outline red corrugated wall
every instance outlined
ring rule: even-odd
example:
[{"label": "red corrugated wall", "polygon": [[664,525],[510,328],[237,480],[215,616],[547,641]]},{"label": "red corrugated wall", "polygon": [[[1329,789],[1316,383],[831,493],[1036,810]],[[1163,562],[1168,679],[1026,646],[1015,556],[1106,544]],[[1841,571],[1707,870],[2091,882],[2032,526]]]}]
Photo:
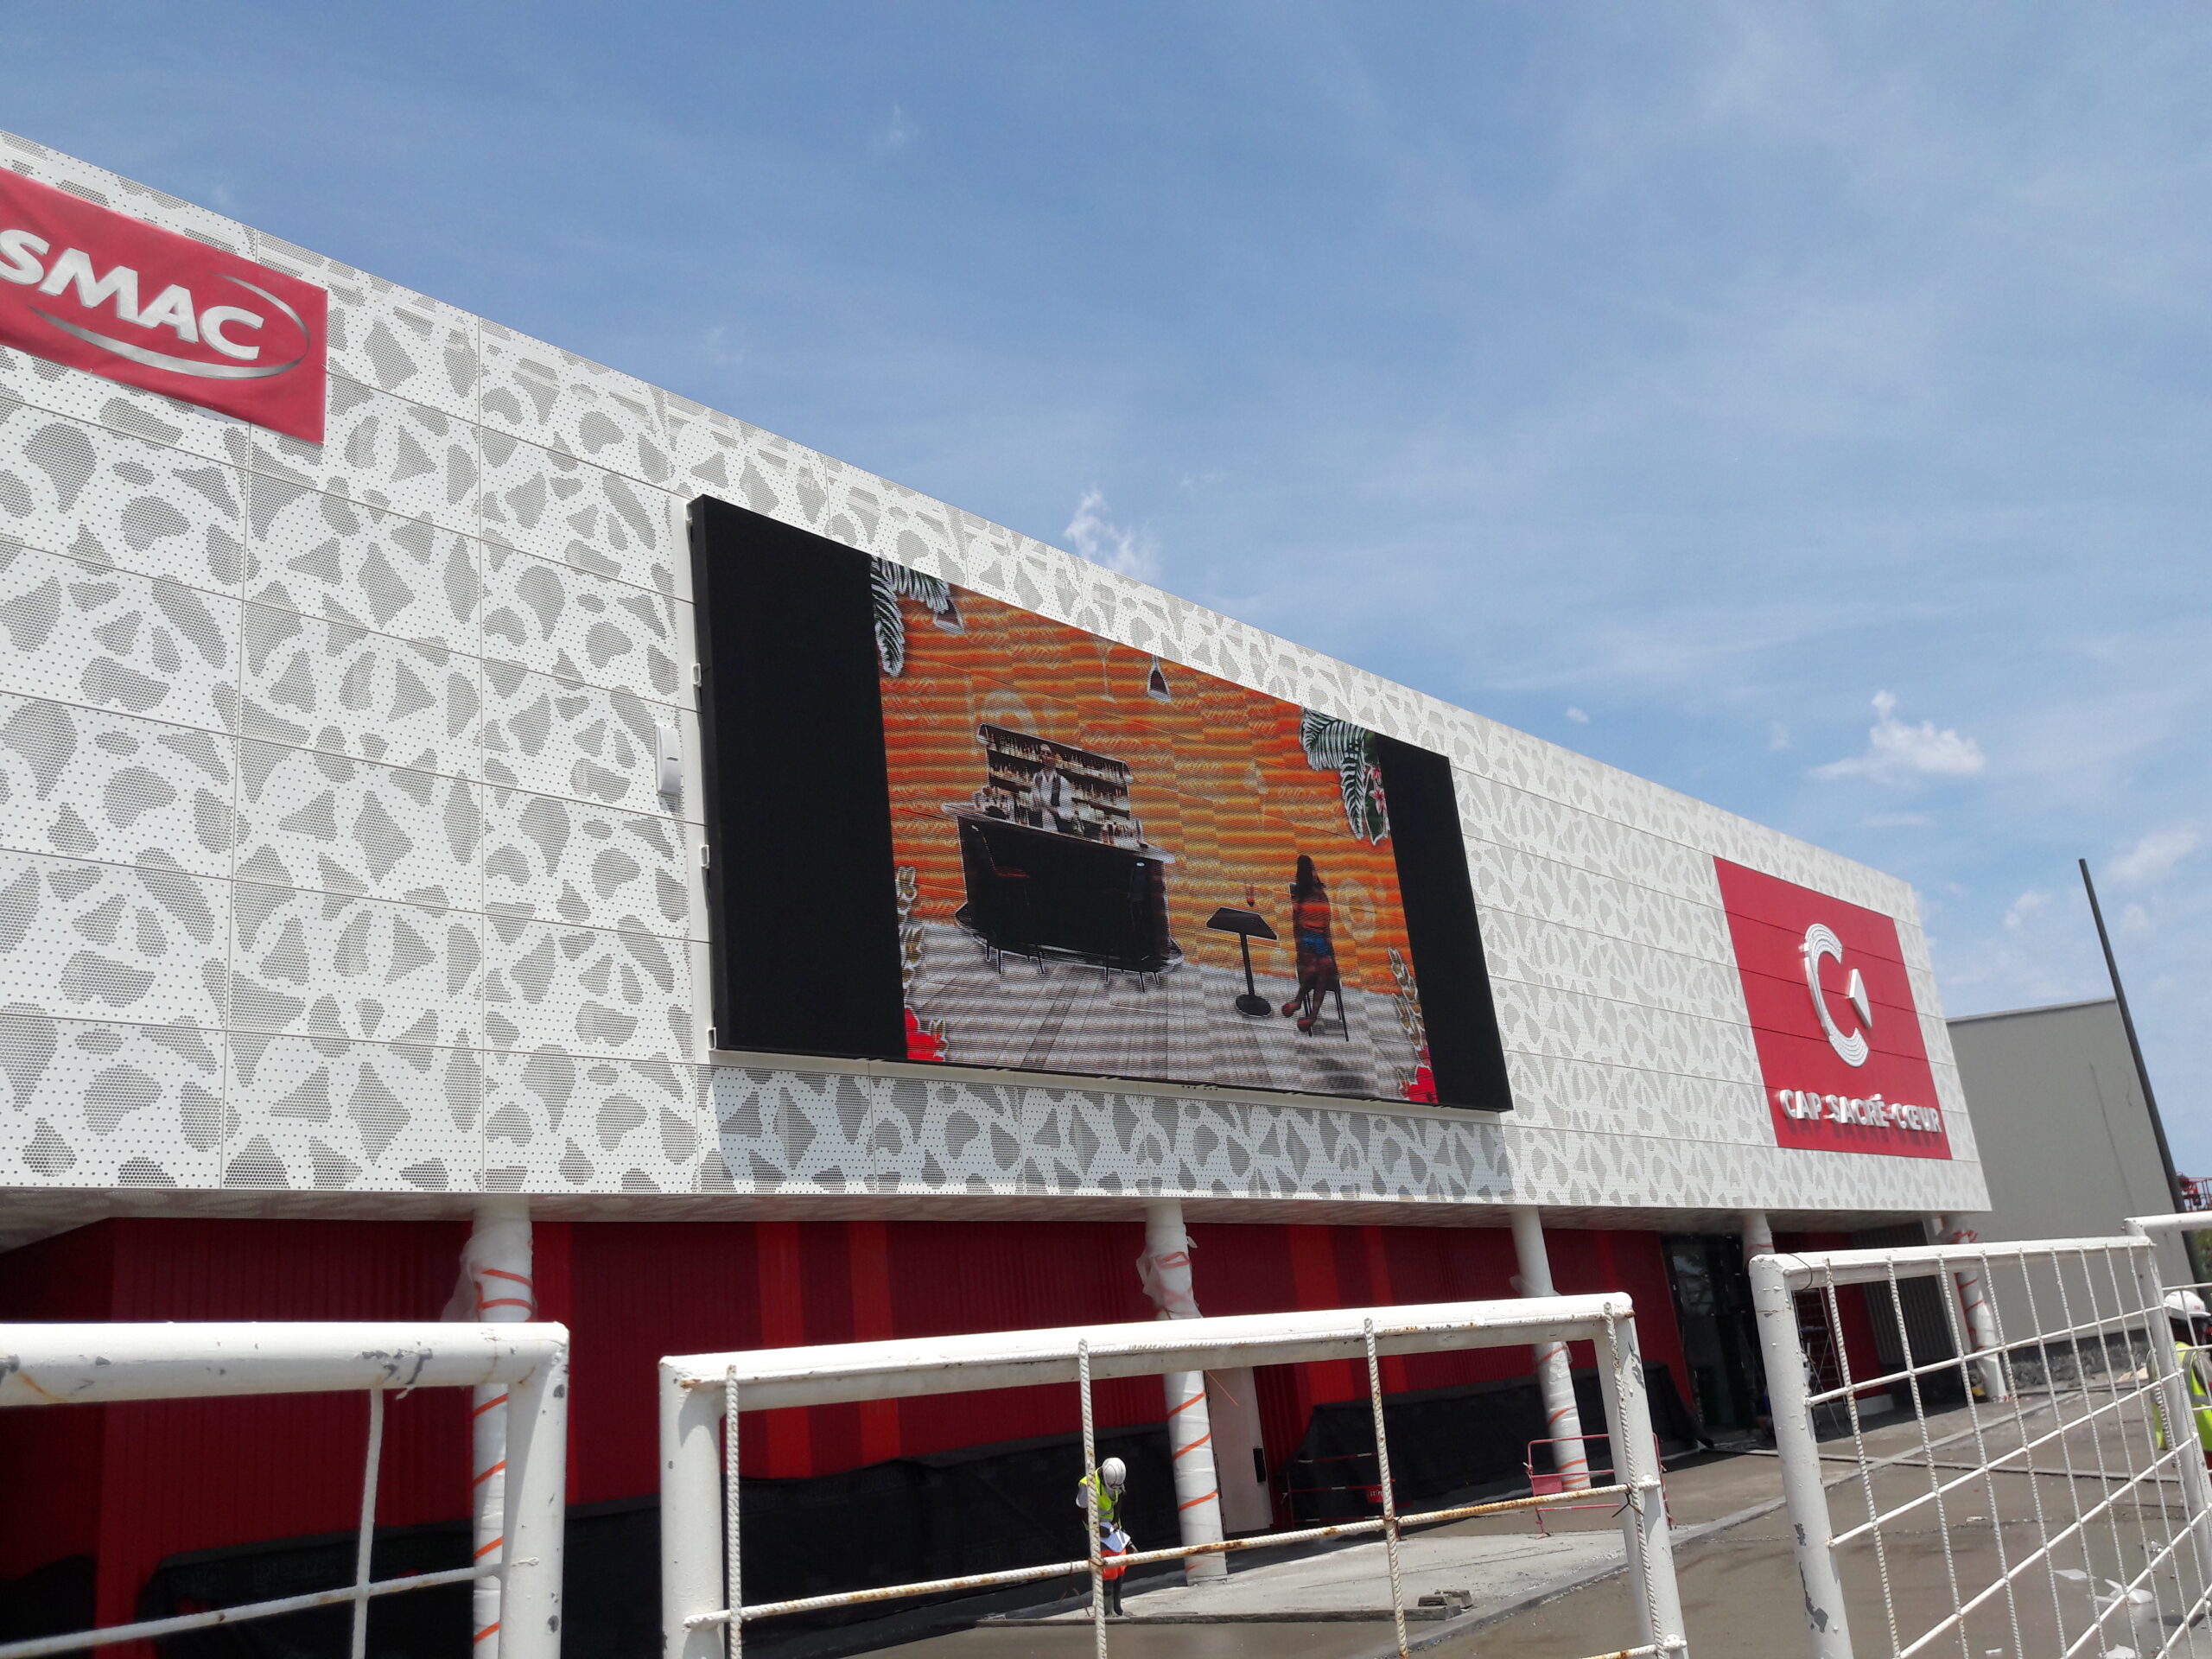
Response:
[{"label": "red corrugated wall", "polygon": [[[601,1224],[577,1228],[570,1320],[578,1413],[589,1413],[594,1432],[579,1439],[571,1477],[575,1502],[591,1502],[650,1492],[656,1484],[655,1364],[665,1354],[1148,1318],[1133,1264],[1144,1243],[1140,1224],[791,1223],[751,1224]],[[1038,1389],[754,1414],[744,1419],[741,1457],[749,1471],[772,1477],[821,1473],[874,1460],[1071,1430],[1077,1425],[1071,1390]],[[1160,1415],[1159,1384],[1135,1381],[1101,1385],[1096,1398],[1102,1424],[1151,1421]]]},{"label": "red corrugated wall", "polygon": [[[0,1506],[0,1560],[10,1573],[87,1549],[98,1557],[97,1618],[101,1624],[129,1621],[143,1580],[167,1554],[348,1528],[357,1513],[366,1415],[362,1398],[352,1395],[197,1400],[0,1414],[0,1459],[41,1479],[34,1502]],[[0,1317],[130,1321],[435,1318],[454,1282],[464,1224],[127,1219],[108,1222],[0,1257]],[[379,1519],[401,1526],[467,1511],[465,1402],[442,1390],[393,1401],[388,1414]],[[48,1521],[55,1514],[68,1518],[66,1544]]]},{"label": "red corrugated wall", "polygon": [[[1194,1279],[1205,1311],[1221,1314],[1511,1297],[1517,1268],[1510,1233],[1506,1230],[1195,1225]],[[1639,1336],[1647,1359],[1669,1365],[1678,1389],[1686,1388],[1686,1375],[1659,1237],[1653,1234],[1549,1230],[1546,1235],[1557,1290],[1567,1294],[1613,1288],[1628,1290],[1639,1311]],[[1266,1450],[1271,1465],[1295,1451],[1314,1404],[1356,1397],[1366,1389],[1363,1369],[1350,1362],[1264,1370],[1257,1379]],[[1533,1369],[1529,1348],[1516,1346],[1383,1360],[1384,1389],[1395,1392],[1524,1376]],[[1593,1363],[1589,1344],[1573,1349],[1577,1366]]]},{"label": "red corrugated wall", "polygon": [[[644,1496],[656,1489],[655,1365],[664,1354],[1150,1318],[1134,1265],[1144,1241],[1141,1223],[875,1222],[538,1224],[535,1268],[543,1316],[569,1323],[574,1335],[570,1497],[576,1503]],[[0,1471],[33,1501],[0,1506],[0,1573],[10,1576],[73,1552],[99,1555],[100,1622],[130,1618],[139,1585],[162,1557],[181,1551],[349,1529],[356,1511],[365,1409],[356,1395],[175,1402],[0,1415]],[[114,1220],[0,1257],[0,1319],[256,1319],[435,1318],[453,1287],[465,1223]],[[1193,1226],[1196,1291],[1207,1313],[1234,1313],[1511,1296],[1514,1255],[1505,1230],[1200,1224]],[[1044,1388],[759,1414],[744,1421],[742,1455],[749,1472],[792,1477],[1077,1427],[1072,1389]],[[391,1404],[379,1517],[392,1526],[461,1516],[467,1510],[466,1399],[438,1389]],[[1659,1243],[1653,1234],[1549,1233],[1555,1279],[1562,1292],[1623,1287],[1637,1299],[1646,1355],[1683,1374]],[[1264,1370],[1260,1399],[1270,1463],[1294,1450],[1314,1402],[1354,1396],[1364,1385],[1351,1364]],[[1387,1360],[1385,1387],[1395,1391],[1528,1375],[1529,1351],[1518,1347]],[[1154,1380],[1102,1383],[1096,1402],[1103,1426],[1157,1422],[1162,1402]]]},{"label": "red corrugated wall", "polygon": [[[104,1418],[99,1408],[0,1410],[0,1489],[17,1496],[0,1506],[0,1578],[12,1578],[53,1560],[98,1553]],[[63,1323],[108,1318],[116,1233],[111,1225],[79,1230],[0,1256],[0,1319]],[[36,1494],[35,1502],[20,1501],[22,1493]]]}]

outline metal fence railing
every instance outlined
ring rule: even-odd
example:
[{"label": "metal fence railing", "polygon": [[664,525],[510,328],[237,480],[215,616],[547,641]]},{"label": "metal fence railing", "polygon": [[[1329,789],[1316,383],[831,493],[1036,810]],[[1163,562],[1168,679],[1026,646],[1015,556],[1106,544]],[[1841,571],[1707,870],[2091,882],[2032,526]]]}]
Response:
[{"label": "metal fence railing", "polygon": [[[1089,1574],[1095,1652],[1104,1659],[1109,1636],[1096,1526],[1089,1557],[748,1605],[742,1600],[738,1413],[1062,1382],[1077,1386],[1082,1431],[1081,1465],[1068,1468],[1069,1491],[1096,1465],[1091,1387],[1111,1378],[1319,1361],[1364,1362],[1376,1442],[1381,1516],[1122,1555],[1123,1567],[1369,1535],[1383,1539],[1397,1649],[1408,1650],[1398,1541],[1404,1529],[1610,1497],[1620,1504],[1628,1580],[1643,1640],[1615,1657],[1688,1653],[1630,1300],[1618,1294],[1179,1320],[671,1357],[660,1363],[662,1609],[664,1659],[736,1659],[746,1625],[772,1618]],[[1620,1462],[1612,1483],[1586,1490],[1401,1515],[1390,1475],[1379,1359],[1392,1355],[1585,1340],[1594,1343],[1611,1440]]]},{"label": "metal fence railing", "polygon": [[[0,1327],[0,1408],[36,1408],[193,1397],[364,1390],[368,1395],[366,1447],[353,1581],[320,1592],[63,1635],[0,1643],[0,1659],[30,1659],[351,1603],[353,1659],[364,1656],[371,1599],[490,1577],[503,1583],[502,1659],[558,1659],[565,1490],[568,1332],[554,1324],[340,1323],[183,1324],[13,1325]],[[378,1581],[369,1577],[386,1394],[500,1383],[509,1389],[505,1547],[501,1560]]]},{"label": "metal fence railing", "polygon": [[[1750,1268],[1812,1655],[1820,1659],[1930,1654],[2043,1659],[2212,1655],[2212,1491],[2150,1237],[2163,1220],[2116,1237],[1758,1255]],[[1947,1353],[1916,1352],[1899,1287],[1934,1275],[1949,1337]],[[1874,1348],[1902,1357],[1876,1361],[1862,1337],[1872,1317],[1895,1323]],[[1810,1364],[1807,1332],[1825,1334],[1823,1366]],[[1895,1408],[1876,1415],[1866,1404],[1884,1393]],[[1853,1308],[1866,1286],[1888,1290]]]}]

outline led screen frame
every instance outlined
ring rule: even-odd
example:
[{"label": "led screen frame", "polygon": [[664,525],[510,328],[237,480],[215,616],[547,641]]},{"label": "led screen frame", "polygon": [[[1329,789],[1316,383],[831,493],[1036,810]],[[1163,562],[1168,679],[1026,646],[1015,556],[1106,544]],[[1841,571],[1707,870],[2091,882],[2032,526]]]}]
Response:
[{"label": "led screen frame", "polygon": [[[715,1043],[717,1048],[1030,1071],[1503,1110],[1511,1100],[1448,764],[1443,758],[959,588],[767,517],[704,496],[690,510],[705,779]],[[1230,761],[1252,791],[1217,786]]]}]

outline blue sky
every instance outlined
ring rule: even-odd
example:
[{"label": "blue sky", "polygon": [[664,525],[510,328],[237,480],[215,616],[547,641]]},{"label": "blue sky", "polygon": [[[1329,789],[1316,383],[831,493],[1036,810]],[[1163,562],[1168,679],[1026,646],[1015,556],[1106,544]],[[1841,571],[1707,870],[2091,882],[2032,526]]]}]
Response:
[{"label": "blue sky", "polygon": [[1295,639],[1908,877],[1920,890],[1949,1013],[2101,995],[2106,983],[2072,861],[2095,865],[2180,1162],[2210,1174],[2212,564],[2203,556],[2211,490],[2212,11],[2192,6],[1649,4],[936,3],[61,7],[0,3],[0,124],[626,370]]}]

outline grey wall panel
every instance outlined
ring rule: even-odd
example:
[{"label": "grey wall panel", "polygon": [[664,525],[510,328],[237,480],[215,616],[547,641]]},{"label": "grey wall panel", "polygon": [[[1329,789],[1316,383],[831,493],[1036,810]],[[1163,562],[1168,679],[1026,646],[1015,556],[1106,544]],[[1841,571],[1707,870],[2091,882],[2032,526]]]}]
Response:
[{"label": "grey wall panel", "polygon": [[[1991,1241],[2113,1235],[2130,1215],[2166,1214],[2172,1207],[2163,1166],[2116,1002],[2100,1001],[1956,1020],[1949,1027],[1960,1077],[1975,1103],[1988,1188],[1987,1209],[1969,1224]],[[2031,1314],[2024,1288],[2001,1272],[1992,1276],[2001,1313],[2010,1325],[2024,1331]],[[2162,1247],[2165,1271],[2173,1282],[2187,1281],[2179,1244],[2170,1242]]]},{"label": "grey wall panel", "polygon": [[243,879],[232,885],[234,926],[230,944],[230,1022],[234,1029],[350,1039],[398,1039],[418,1044],[474,1044],[481,1040],[480,977],[485,954],[482,917],[433,905],[390,902],[261,884]]},{"label": "grey wall panel", "polygon": [[40,857],[0,851],[0,967],[12,1001],[35,1007],[56,1017],[112,1018],[220,1028],[226,1022],[225,957],[230,907],[229,884],[194,875],[158,857],[130,868],[72,857]]},{"label": "grey wall panel", "polygon": [[1741,1020],[1743,996],[1732,964],[1705,957],[1666,950],[1638,939],[1578,928],[1486,907],[1479,914],[1486,959],[1493,979],[1510,979],[1707,1019]]},{"label": "grey wall panel", "polygon": [[42,1009],[22,1002],[0,1010],[0,1074],[3,1074],[10,1109],[0,1114],[0,1185],[213,1186],[218,1184],[223,1128],[224,1036],[218,1029],[181,1024],[148,1026],[117,1021],[56,1019]]},{"label": "grey wall panel", "polygon": [[0,628],[9,649],[0,652],[0,690],[215,731],[228,731],[236,715],[241,620],[240,604],[228,593],[193,588],[168,575],[147,575],[8,543],[0,543]]},{"label": "grey wall panel", "polygon": [[676,594],[682,537],[671,497],[629,478],[496,430],[481,433],[483,474],[480,530],[485,538],[542,558],[667,594]]},{"label": "grey wall panel", "polygon": [[486,656],[549,675],[632,691],[641,697],[674,703],[687,688],[680,656],[687,662],[688,620],[678,601],[661,591],[604,577],[576,566],[512,550],[491,543],[484,567],[483,650]]},{"label": "grey wall panel", "polygon": [[239,1034],[232,1038],[223,1185],[246,1189],[473,1192],[481,1188],[481,1085],[478,1057],[468,1048]]},{"label": "grey wall panel", "polygon": [[249,442],[244,423],[230,417],[149,393],[0,346],[0,402],[17,403],[213,461],[232,463],[245,458]]},{"label": "grey wall panel", "polygon": [[193,874],[219,880],[230,874],[234,820],[234,758],[228,741],[211,732],[37,698],[0,696],[0,849],[76,856],[112,865],[167,861]]},{"label": "grey wall panel", "polygon": [[494,787],[486,790],[486,852],[484,865],[485,907],[493,913],[684,938],[693,923],[691,874],[697,859],[683,825],[660,815],[632,814],[599,805]]},{"label": "grey wall panel", "polygon": [[1478,904],[1583,934],[1633,940],[1673,954],[1691,957],[1734,969],[1724,912],[1716,904],[1681,898],[1611,876],[1596,874],[1541,853],[1504,848],[1471,835],[1467,842],[1471,880]]},{"label": "grey wall panel", "polygon": [[675,472],[664,392],[634,378],[492,323],[481,328],[483,382],[479,392],[478,417],[487,430],[500,432],[658,488],[670,486]]},{"label": "grey wall panel", "polygon": [[245,428],[251,453],[245,464],[258,474],[465,533],[476,531],[481,474],[474,427],[441,410],[416,404],[334,374],[331,379],[326,440],[321,446],[257,428]]},{"label": "grey wall panel", "polygon": [[25,405],[0,403],[0,535],[29,546],[217,594],[235,594],[245,570],[244,482],[240,469],[184,451]]}]

